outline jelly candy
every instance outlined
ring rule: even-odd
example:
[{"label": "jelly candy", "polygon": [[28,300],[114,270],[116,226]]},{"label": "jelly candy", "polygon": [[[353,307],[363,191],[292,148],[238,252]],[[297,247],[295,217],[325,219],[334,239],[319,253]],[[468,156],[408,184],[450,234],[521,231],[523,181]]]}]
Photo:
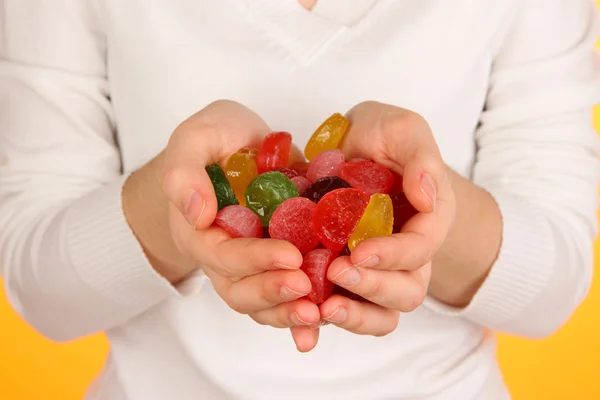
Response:
[{"label": "jelly candy", "polygon": [[270,238],[269,232],[268,230],[268,226],[266,227],[262,227],[262,234],[263,238]]},{"label": "jelly candy", "polygon": [[304,154],[309,161],[316,157],[319,154],[325,151],[339,148],[342,140],[348,128],[348,121],[345,117],[338,113],[335,113],[322,123],[313,134],[305,147]]},{"label": "jelly candy", "polygon": [[310,181],[304,177],[302,176],[298,176],[291,178],[291,180],[294,184],[298,190],[300,194],[304,192],[305,189],[311,185]]},{"label": "jelly candy", "polygon": [[345,181],[338,177],[324,177],[319,179],[314,182],[302,192],[302,197],[306,197],[316,203],[326,194],[336,189],[345,188],[350,188],[351,186]]},{"label": "jelly candy", "polygon": [[327,279],[327,271],[329,266],[337,257],[336,253],[327,249],[316,249],[304,254],[303,263],[300,269],[307,275],[311,282],[312,286],[311,292],[307,296],[309,300],[316,304],[321,304],[330,296],[335,285]]},{"label": "jelly candy", "polygon": [[350,248],[349,250],[347,243],[346,245],[339,253],[339,256],[350,256],[351,254]]},{"label": "jelly candy", "polygon": [[399,194],[393,194],[390,196],[392,201],[393,206],[394,220],[393,232],[396,233],[400,231],[403,225],[415,215],[419,212],[410,204],[404,193]]},{"label": "jelly candy", "polygon": [[350,161],[343,165],[340,177],[350,184],[354,188],[360,189],[370,195],[377,193],[388,193],[394,182],[394,176],[390,170],[372,161]]},{"label": "jelly candy", "polygon": [[329,249],[333,251],[338,252],[343,249],[362,216],[369,202],[369,196],[361,190],[352,188],[344,188],[334,190],[324,195],[320,200],[317,205],[314,218],[314,226],[319,240]]},{"label": "jelly candy", "polygon": [[297,162],[293,164],[289,167],[289,168],[295,171],[298,175],[298,176],[302,176],[305,177],[307,172],[310,165],[310,163],[302,162]]},{"label": "jelly candy", "polygon": [[246,188],[252,179],[258,174],[256,162],[257,149],[245,148],[230,156],[225,167],[225,173],[238,201],[240,205],[245,205],[245,200],[244,196]]},{"label": "jelly candy", "polygon": [[298,191],[290,179],[281,173],[276,171],[272,171],[257,176],[251,182],[247,188],[245,193],[246,205],[259,216],[263,225],[267,227],[272,214],[279,205],[289,198],[298,197]]},{"label": "jelly candy", "polygon": [[400,175],[392,171],[392,173],[394,177],[394,181],[392,186],[387,193],[391,195],[396,194],[403,193],[403,177]]},{"label": "jelly candy", "polygon": [[261,238],[263,235],[263,231],[261,222],[258,216],[251,210],[243,206],[237,205],[232,205],[224,208],[218,212],[215,218],[214,223],[225,230],[234,238],[240,238],[244,237],[249,238]]},{"label": "jelly candy", "polygon": [[205,168],[208,175],[212,183],[218,203],[218,211],[230,205],[239,205],[238,201],[233,191],[221,166],[217,163],[213,163]]},{"label": "jelly candy", "polygon": [[337,176],[340,174],[345,161],[344,156],[341,150],[336,149],[334,150],[329,150],[321,153],[314,158],[310,164],[306,176],[309,181],[313,182],[321,177],[332,176]]},{"label": "jelly candy", "polygon": [[387,236],[392,234],[394,222],[394,215],[392,201],[389,195],[385,194],[373,194],[360,220],[351,235],[348,241],[348,247],[351,252],[362,241],[366,239],[381,236]]},{"label": "jelly candy", "polygon": [[287,168],[290,159],[292,139],[291,135],[287,132],[272,132],[265,137],[257,154],[257,166],[259,174],[275,170],[279,168]]},{"label": "jelly candy", "polygon": [[292,169],[286,168],[278,168],[277,171],[280,172],[286,176],[290,179],[294,178],[294,177],[298,176],[298,173]]},{"label": "jelly candy", "polygon": [[305,198],[298,197],[289,199],[283,202],[273,213],[269,223],[269,233],[271,238],[275,239],[286,240],[293,244],[303,254],[313,249],[319,244],[319,240],[313,228],[313,218],[316,207],[315,203]]},{"label": "jelly candy", "polygon": [[334,285],[333,293],[331,294],[337,294],[345,297],[351,300],[362,302],[370,302],[361,296],[346,289],[337,285]]}]

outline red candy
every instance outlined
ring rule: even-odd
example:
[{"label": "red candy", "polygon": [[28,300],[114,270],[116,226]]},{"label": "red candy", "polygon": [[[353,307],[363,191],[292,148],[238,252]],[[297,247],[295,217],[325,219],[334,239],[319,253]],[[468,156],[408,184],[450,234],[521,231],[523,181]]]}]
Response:
[{"label": "red candy", "polygon": [[240,238],[244,237],[249,238],[262,238],[263,236],[262,224],[258,216],[253,211],[246,207],[238,205],[232,205],[224,208],[218,212],[215,218],[214,223],[229,233],[234,238]]},{"label": "red candy", "polygon": [[287,132],[273,132],[265,137],[258,152],[256,161],[259,174],[275,170],[279,168],[287,168],[290,157],[292,140],[292,136]]},{"label": "red candy", "polygon": [[327,249],[315,249],[304,255],[303,262],[301,269],[307,275],[311,282],[312,286],[311,292],[307,296],[309,300],[316,304],[321,304],[330,296],[334,288],[334,284],[327,279],[327,271],[329,266],[337,257],[336,253]]},{"label": "red candy", "polygon": [[324,195],[320,200],[316,207],[314,218],[314,227],[321,243],[331,250],[337,252],[341,251],[344,247],[363,214],[370,200],[370,196],[361,190],[352,188],[344,188],[334,190]]},{"label": "red candy", "polygon": [[306,177],[306,174],[308,169],[310,165],[310,163],[304,162],[298,162],[291,165],[289,168],[293,170],[300,176]]},{"label": "red candy", "polygon": [[411,218],[419,212],[410,204],[404,193],[399,194],[390,195],[392,202],[393,208],[394,220],[393,233],[399,232],[404,224]]},{"label": "red candy", "polygon": [[294,177],[298,176],[298,173],[295,171],[291,169],[287,168],[278,168],[277,170],[286,176],[290,179],[294,178]]},{"label": "red candy", "polygon": [[301,196],[305,189],[311,185],[310,181],[303,176],[298,176],[291,178],[292,184],[293,182]]},{"label": "red candy", "polygon": [[320,178],[328,176],[339,176],[345,161],[344,156],[341,150],[337,149],[325,151],[317,155],[311,162],[306,175],[309,181],[313,182]]},{"label": "red candy", "polygon": [[269,233],[271,238],[276,239],[286,240],[293,244],[303,254],[308,252],[313,249],[318,245],[319,241],[313,226],[313,218],[316,207],[315,203],[305,198],[298,197],[289,199],[283,202],[274,212],[269,223]]},{"label": "red candy", "polygon": [[351,300],[357,301],[360,302],[370,302],[361,296],[346,289],[336,285],[334,285],[334,288],[332,294],[337,294],[345,297]]},{"label": "red candy", "polygon": [[394,177],[394,182],[392,186],[389,190],[388,194],[398,194],[403,193],[403,179],[401,175],[397,174],[393,171],[392,173]]},{"label": "red candy", "polygon": [[347,182],[354,188],[360,189],[369,195],[377,193],[387,194],[394,182],[394,176],[390,170],[376,163],[369,161],[350,161],[343,165],[340,177]]}]

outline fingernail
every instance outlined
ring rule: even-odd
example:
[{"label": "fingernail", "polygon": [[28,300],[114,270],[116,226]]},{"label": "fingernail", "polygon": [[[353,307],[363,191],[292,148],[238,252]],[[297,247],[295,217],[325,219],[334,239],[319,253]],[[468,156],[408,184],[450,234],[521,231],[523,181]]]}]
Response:
[{"label": "fingernail", "polygon": [[302,293],[297,292],[286,286],[281,286],[280,291],[280,295],[283,299],[288,301],[297,299],[301,297],[307,295]]},{"label": "fingernail", "polygon": [[192,189],[190,194],[184,206],[184,210],[186,218],[191,225],[195,228],[196,227],[204,212],[206,205],[206,203],[202,196],[196,191]]},{"label": "fingernail", "polygon": [[421,179],[420,188],[421,192],[425,195],[432,205],[434,210],[436,205],[436,195],[437,191],[435,183],[429,174],[424,173]]},{"label": "fingernail", "polygon": [[272,265],[276,268],[283,269],[294,270],[298,269],[279,262],[276,262]]},{"label": "fingernail", "polygon": [[295,312],[291,314],[290,318],[292,322],[296,325],[302,326],[306,326],[313,325],[303,320],[302,320],[296,312]]},{"label": "fingernail", "polygon": [[332,280],[334,282],[342,286],[346,287],[356,285],[360,280],[360,273],[356,268],[352,266],[353,267],[348,267],[336,275]]},{"label": "fingernail", "polygon": [[358,267],[372,268],[378,265],[380,261],[379,257],[375,255],[372,255],[355,265]]},{"label": "fingernail", "polygon": [[346,320],[347,316],[347,312],[345,308],[341,307],[338,307],[332,314],[328,316],[323,318],[325,320],[332,323],[342,323]]}]

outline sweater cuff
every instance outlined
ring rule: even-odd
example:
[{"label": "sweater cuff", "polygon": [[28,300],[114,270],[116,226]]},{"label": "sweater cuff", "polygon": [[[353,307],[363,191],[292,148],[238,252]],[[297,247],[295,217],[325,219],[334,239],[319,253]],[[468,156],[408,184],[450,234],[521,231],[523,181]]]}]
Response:
[{"label": "sweater cuff", "polygon": [[488,276],[468,306],[462,309],[454,308],[428,297],[423,304],[437,313],[462,317],[489,328],[501,330],[503,324],[515,318],[542,293],[549,283],[554,272],[554,242],[551,229],[544,217],[523,201],[503,193],[491,193],[498,205],[503,219],[503,238],[498,257],[491,269]]},{"label": "sweater cuff", "polygon": [[[68,248],[71,262],[81,279],[89,286],[90,290],[123,306],[141,312],[169,298],[189,294],[190,281],[179,285],[186,290],[179,290],[154,270],[124,216],[122,205],[122,188],[127,176],[122,176],[120,179],[90,193],[74,203],[66,216]],[[192,278],[196,279],[197,273]]]}]

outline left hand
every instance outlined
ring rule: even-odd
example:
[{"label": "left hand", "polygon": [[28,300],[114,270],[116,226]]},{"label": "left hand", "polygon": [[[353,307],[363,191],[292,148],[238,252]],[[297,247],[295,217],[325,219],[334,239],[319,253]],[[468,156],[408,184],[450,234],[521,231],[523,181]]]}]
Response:
[{"label": "left hand", "polygon": [[320,306],[320,313],[323,320],[354,333],[378,336],[389,334],[397,328],[400,312],[409,312],[414,310],[425,300],[432,271],[431,262],[444,241],[453,223],[455,212],[455,197],[448,175],[448,171],[429,126],[423,117],[413,112],[389,105],[373,102],[365,102],[356,106],[346,115],[351,123],[342,148],[347,158],[364,158],[372,160],[391,169],[403,177],[403,189],[407,198],[419,212],[404,225],[401,232],[390,236],[367,239],[359,244],[350,256],[340,257],[331,264],[327,277],[339,286],[359,295],[373,303],[355,301],[339,295],[333,295]]}]

